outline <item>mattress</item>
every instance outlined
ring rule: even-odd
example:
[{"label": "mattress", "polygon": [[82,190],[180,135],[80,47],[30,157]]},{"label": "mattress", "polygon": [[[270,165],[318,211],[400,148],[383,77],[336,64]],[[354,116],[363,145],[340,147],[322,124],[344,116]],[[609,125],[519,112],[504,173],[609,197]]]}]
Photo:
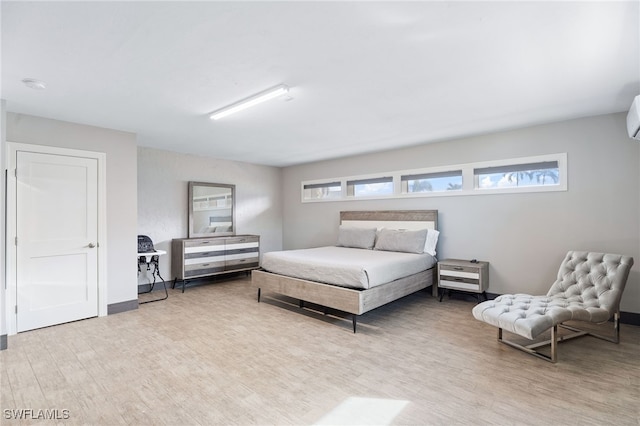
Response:
[{"label": "mattress", "polygon": [[436,259],[431,255],[424,253],[420,254],[397,252],[341,247],[328,246],[315,248],[264,253],[261,264],[262,268],[270,272],[292,277],[357,289],[367,289],[411,275],[432,268],[436,263]]}]

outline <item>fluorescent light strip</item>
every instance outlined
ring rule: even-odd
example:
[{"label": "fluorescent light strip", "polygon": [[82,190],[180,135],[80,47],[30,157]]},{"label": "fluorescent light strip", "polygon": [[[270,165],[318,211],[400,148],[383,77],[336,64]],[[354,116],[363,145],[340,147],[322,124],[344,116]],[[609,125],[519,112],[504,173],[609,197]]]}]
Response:
[{"label": "fluorescent light strip", "polygon": [[215,111],[210,115],[210,119],[215,120],[219,119],[269,100],[288,93],[289,87],[285,85],[281,85],[260,93],[236,103]]}]

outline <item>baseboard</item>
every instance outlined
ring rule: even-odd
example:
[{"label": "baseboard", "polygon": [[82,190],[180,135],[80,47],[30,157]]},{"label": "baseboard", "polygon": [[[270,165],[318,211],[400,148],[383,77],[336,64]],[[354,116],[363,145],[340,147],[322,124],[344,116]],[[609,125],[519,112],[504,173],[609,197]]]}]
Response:
[{"label": "baseboard", "polygon": [[638,326],[640,326],[640,313],[626,312],[621,312],[620,315],[620,323]]},{"label": "baseboard", "polygon": [[[640,313],[628,312],[620,312],[620,323],[629,325],[640,326]],[[498,294],[490,293],[486,293],[488,299],[490,300],[494,299],[500,295]]]},{"label": "baseboard", "polygon": [[138,309],[139,304],[137,299],[132,300],[111,304],[109,304],[107,308],[107,314],[110,315],[124,312],[132,310]]},{"label": "baseboard", "polygon": [[7,336],[6,334],[4,335],[0,335],[0,350],[3,350],[7,349],[8,342],[7,337]]}]

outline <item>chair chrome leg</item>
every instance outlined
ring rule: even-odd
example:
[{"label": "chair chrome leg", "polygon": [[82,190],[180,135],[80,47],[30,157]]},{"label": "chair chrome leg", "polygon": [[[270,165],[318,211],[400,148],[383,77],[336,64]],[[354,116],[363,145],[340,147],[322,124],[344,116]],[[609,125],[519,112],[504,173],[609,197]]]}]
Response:
[{"label": "chair chrome leg", "polygon": [[553,363],[557,363],[557,349],[558,339],[557,337],[558,327],[559,326],[555,325],[554,326],[551,330],[551,357],[550,361]]},{"label": "chair chrome leg", "polygon": [[[557,345],[558,341],[557,332],[557,325],[551,329],[551,336],[550,340],[526,346],[504,339],[502,329],[498,327],[498,341],[509,346],[527,353],[534,356],[553,363],[557,363]],[[546,355],[533,349],[539,347],[549,345],[550,343],[551,351],[550,355]]]},{"label": "chair chrome leg", "polygon": [[620,341],[620,330],[619,321],[620,315],[619,311],[614,313],[613,321],[614,325],[614,329],[613,336],[609,336],[605,335],[584,330],[577,327],[560,324],[560,327],[575,332],[575,333],[571,335],[565,336],[563,340],[567,340],[572,338],[579,337],[584,335],[588,335],[599,339],[618,344]]}]

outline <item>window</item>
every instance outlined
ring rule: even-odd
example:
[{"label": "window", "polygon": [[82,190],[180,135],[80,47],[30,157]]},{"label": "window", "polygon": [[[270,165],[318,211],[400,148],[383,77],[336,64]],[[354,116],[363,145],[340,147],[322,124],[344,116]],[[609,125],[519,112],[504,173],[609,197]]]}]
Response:
[{"label": "window", "polygon": [[303,200],[314,200],[331,199],[333,200],[341,198],[342,194],[341,181],[335,182],[321,183],[309,184],[303,184]]},{"label": "window", "polygon": [[542,186],[559,185],[560,181],[560,173],[558,161],[545,161],[535,163],[515,164],[500,166],[478,168],[474,169],[475,183],[475,189],[481,189],[519,188],[521,187]]},{"label": "window", "polygon": [[439,172],[430,173],[403,175],[401,177],[402,193],[408,194],[413,193],[438,192],[451,191],[458,191],[462,190],[462,170],[455,171]]},{"label": "window", "polygon": [[453,165],[447,165],[428,168],[381,172],[377,174],[343,177],[338,177],[302,182],[302,202],[340,201],[362,199],[396,198],[499,194],[533,192],[567,191],[567,153],[552,154],[511,159],[496,160]]},{"label": "window", "polygon": [[355,197],[366,197],[387,196],[393,194],[393,177],[381,177],[379,178],[352,180],[347,181],[347,195]]}]

